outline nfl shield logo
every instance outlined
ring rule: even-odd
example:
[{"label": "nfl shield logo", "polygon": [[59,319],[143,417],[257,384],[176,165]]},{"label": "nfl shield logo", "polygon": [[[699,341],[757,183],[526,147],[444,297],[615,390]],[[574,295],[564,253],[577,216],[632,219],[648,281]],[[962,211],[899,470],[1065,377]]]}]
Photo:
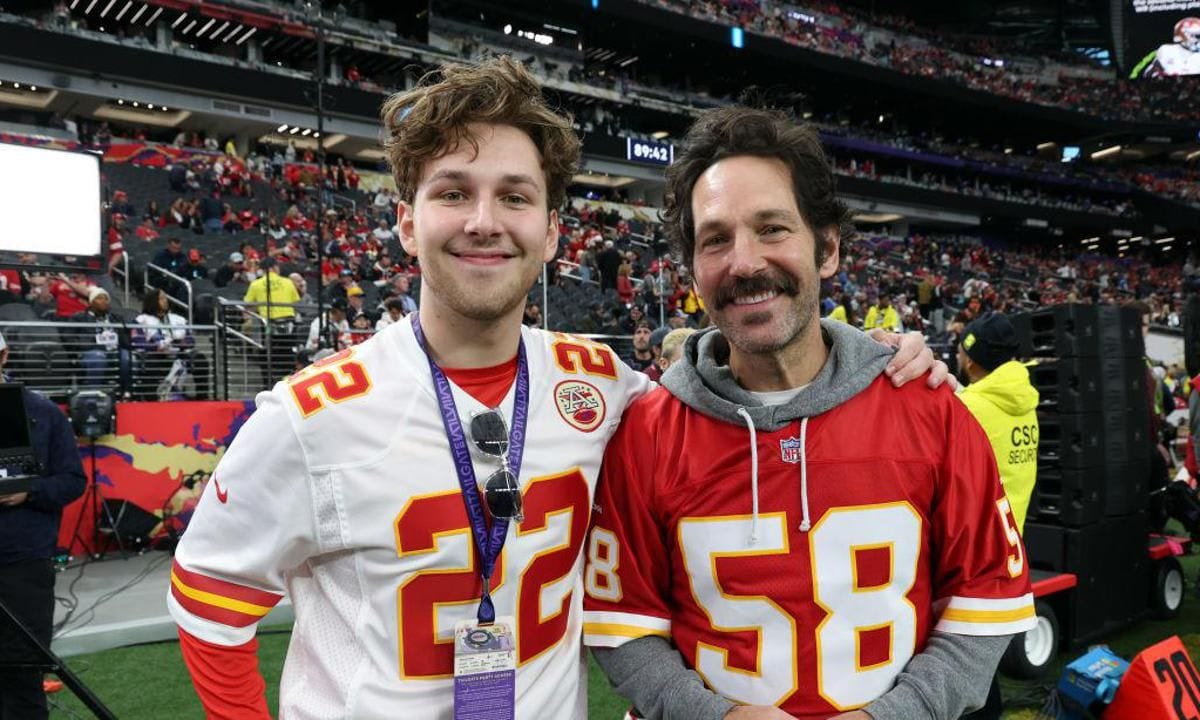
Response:
[{"label": "nfl shield logo", "polygon": [[780,440],[781,459],[785,462],[795,464],[800,462],[801,456],[801,443],[800,439],[796,437]]}]

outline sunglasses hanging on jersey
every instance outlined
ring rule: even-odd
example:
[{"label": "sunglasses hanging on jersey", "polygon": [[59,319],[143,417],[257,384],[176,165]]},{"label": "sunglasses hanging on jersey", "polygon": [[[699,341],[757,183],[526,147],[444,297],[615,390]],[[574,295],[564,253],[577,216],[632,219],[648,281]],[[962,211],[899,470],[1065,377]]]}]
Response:
[{"label": "sunglasses hanging on jersey", "polygon": [[521,490],[517,479],[510,470],[508,461],[509,445],[509,430],[503,415],[499,409],[491,409],[471,416],[469,427],[469,435],[477,450],[501,461],[501,468],[488,477],[484,485],[484,495],[489,511],[493,518],[523,521]]}]

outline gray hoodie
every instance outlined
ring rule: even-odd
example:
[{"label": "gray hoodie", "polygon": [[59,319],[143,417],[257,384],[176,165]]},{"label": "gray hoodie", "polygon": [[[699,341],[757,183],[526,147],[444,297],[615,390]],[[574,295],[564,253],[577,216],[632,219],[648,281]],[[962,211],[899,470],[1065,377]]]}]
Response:
[{"label": "gray hoodie", "polygon": [[728,365],[729,344],[715,327],[698,332],[687,338],[680,361],[672,365],[661,379],[661,384],[684,404],[710,417],[739,425],[746,421],[738,409],[745,409],[759,431],[775,431],[800,418],[818,415],[847,401],[871,384],[883,370],[893,354],[893,349],[872,340],[859,330],[835,321],[822,321],[821,328],[830,356],[811,383],[790,402],[782,405],[764,406],[749,392],[738,385]]},{"label": "gray hoodie", "polygon": [[[822,320],[821,331],[830,355],[816,377],[788,403],[766,406],[737,383],[728,365],[729,344],[716,328],[689,336],[680,361],[671,366],[660,381],[666,390],[690,408],[720,421],[747,426],[749,450],[755,455],[754,432],[773,432],[799,419],[801,423],[802,531],[812,525],[808,513],[805,432],[807,420],[842,404],[869,386],[884,370],[894,351],[844,323]],[[967,710],[983,706],[997,665],[1012,636],[981,637],[934,632],[924,650],[912,658],[897,679],[894,688],[864,708],[876,720],[955,720]],[[629,642],[614,649],[595,648],[592,652],[617,691],[632,701],[643,717],[652,720],[720,720],[734,704],[708,689],[668,640],[651,636]],[[752,504],[757,517],[757,472],[752,479]]]}]

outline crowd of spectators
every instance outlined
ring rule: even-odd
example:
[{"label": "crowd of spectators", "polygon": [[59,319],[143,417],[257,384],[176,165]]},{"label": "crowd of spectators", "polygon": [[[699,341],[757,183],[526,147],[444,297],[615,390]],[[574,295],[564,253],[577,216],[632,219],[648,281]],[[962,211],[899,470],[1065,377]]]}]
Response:
[{"label": "crowd of spectators", "polygon": [[896,185],[902,185],[985,199],[1124,218],[1135,218],[1138,212],[1128,198],[1110,197],[1088,194],[1081,191],[1063,192],[1054,188],[1027,181],[982,177],[975,173],[945,169],[929,169],[907,163],[892,163],[886,168],[875,160],[834,155],[834,172],[840,175],[872,179]]},{"label": "crowd of spectators", "polygon": [[951,335],[980,313],[990,310],[1013,313],[1064,303],[1121,303],[1137,300],[1145,303],[1154,324],[1177,328],[1181,325],[1184,270],[1176,263],[1152,262],[1144,258],[1156,252],[1147,248],[1145,257],[1132,252],[1128,258],[1073,252],[1061,246],[996,249],[968,236],[933,236],[916,234],[909,238],[867,237],[853,244],[843,261],[841,270],[826,286],[826,313],[843,306],[838,318],[871,327],[869,312],[882,301],[894,308],[895,327],[922,331],[939,341]]},{"label": "crowd of spectators", "polygon": [[[1170,83],[1125,83],[1081,55],[1032,56],[1012,42],[942,33],[919,26],[905,18],[818,2],[791,5],[749,0],[651,0],[662,7],[744,27],[817,49],[872,63],[898,66],[907,72],[950,78],[1001,95],[1086,111],[1102,117],[1193,119],[1195,102],[1200,99],[1200,83],[1174,77]],[[916,147],[958,158],[971,158],[1007,169],[1020,169],[1036,175],[1073,177],[1090,176],[1093,182],[1121,182],[1196,204],[1195,173],[1180,173],[1168,167],[1148,168],[1137,174],[1051,162],[1017,152],[980,148],[968,138],[955,142],[891,128],[886,132],[867,126],[846,127],[831,122],[822,129],[877,139],[895,147]],[[963,187],[977,196],[1076,210],[1121,214],[1121,203],[1074,193],[1063,199],[1015,190],[1005,184],[986,183],[987,187],[907,174],[889,177],[912,185]],[[546,75],[625,92],[639,84],[629,70],[594,68],[587,64],[557,63],[533,53],[526,59]],[[592,98],[575,106],[566,98],[582,134],[649,136],[647,129],[631,124],[619,106]],[[403,78],[369,79],[352,63],[341,70],[346,82],[382,92],[421,73],[414,66],[405,68]],[[109,123],[80,119],[76,123],[81,140],[104,148],[113,138]],[[454,51],[469,60],[496,52],[495,42],[463,35]],[[190,131],[179,131],[173,145],[218,150],[221,146],[217,138]],[[287,146],[282,165],[297,173],[303,170],[294,160],[311,162],[310,151]],[[728,99],[699,96],[687,100],[687,105],[712,105]],[[132,138],[148,137],[146,127],[133,131]],[[275,168],[281,167],[277,157],[267,156]],[[516,43],[517,38],[500,35],[501,39]],[[668,88],[646,88],[653,93]]]},{"label": "crowd of spectators", "polygon": [[[358,170],[340,158],[330,161],[323,176],[307,151],[289,146],[260,146],[243,159],[229,143],[224,152],[214,152],[199,141],[203,153],[188,154],[161,173],[161,192],[138,198],[122,188],[111,188],[107,234],[113,261],[131,247],[172,276],[160,278],[141,316],[157,317],[156,325],[172,327],[174,318],[147,311],[184,297],[170,277],[208,283],[229,298],[249,301],[250,288],[272,261],[294,288],[301,304],[288,315],[294,346],[310,353],[322,346],[337,350],[355,344],[416,309],[421,267],[400,248],[394,226],[398,198],[390,191],[363,192]],[[1073,255],[1060,250],[998,250],[969,239],[917,236],[909,238],[871,238],[852,246],[836,283],[826,287],[828,312],[840,305],[846,320],[921,330],[943,339],[956,321],[985,308],[1009,310],[1066,302],[1101,302],[1137,298],[1147,302],[1157,323],[1178,326],[1181,300],[1179,267],[1164,267],[1139,259]],[[639,338],[642,331],[704,325],[703,307],[685,270],[671,262],[653,212],[575,200],[565,210],[560,231],[560,256],[551,277],[554,329]],[[916,170],[887,158],[858,157],[834,148],[836,172],[952,192],[1120,216],[1131,212],[1122,200],[1110,201],[1021,180],[992,180],[948,170]],[[86,275],[62,276],[7,271],[0,275],[0,298],[28,303],[37,317],[78,320],[104,302]],[[123,387],[132,366],[121,358],[149,353],[146,343],[117,331],[117,342],[94,335],[110,365],[116,364]],[[166,375],[191,348],[183,336],[161,356]],[[902,136],[900,143],[944,153],[951,140]],[[324,287],[325,323],[317,322],[312,304],[316,287]],[[545,325],[544,307],[534,302],[525,316],[529,325]],[[1010,155],[978,148],[974,159],[998,163]],[[1029,172],[1057,172],[1057,164],[1026,159]],[[317,264],[317,227],[324,238],[323,263]],[[943,313],[922,312],[932,301],[943,305]],[[630,344],[625,354],[643,353],[641,341]],[[1128,180],[1144,186],[1155,179],[1133,175]],[[334,195],[353,197],[354,203],[333,203]],[[129,319],[104,306],[100,315]],[[1061,180],[1083,180],[1071,171],[1063,171]],[[181,136],[185,146],[195,147],[198,138]],[[1196,177],[1185,173],[1177,179],[1182,185]],[[96,365],[83,364],[85,379]],[[175,337],[158,329],[157,339]]]},{"label": "crowd of spectators", "polygon": [[1142,189],[1159,196],[1171,197],[1200,208],[1200,171],[1184,168],[1144,167],[1146,168],[1120,169],[1119,174]]},{"label": "crowd of spectators", "polygon": [[1031,103],[1083,112],[1101,118],[1131,121],[1191,121],[1200,98],[1200,78],[1171,78],[1163,82],[1132,81],[1117,78],[1114,74],[1091,73],[1083,56],[1068,64],[1061,58],[1018,56],[1015,48],[998,46],[994,40],[982,45],[926,30],[918,34],[913,23],[892,17],[854,14],[831,3],[778,3],[753,0],[643,0],[648,3],[680,13],[746,29],[813,50],[895,70],[911,75],[946,80],[970,88]]}]

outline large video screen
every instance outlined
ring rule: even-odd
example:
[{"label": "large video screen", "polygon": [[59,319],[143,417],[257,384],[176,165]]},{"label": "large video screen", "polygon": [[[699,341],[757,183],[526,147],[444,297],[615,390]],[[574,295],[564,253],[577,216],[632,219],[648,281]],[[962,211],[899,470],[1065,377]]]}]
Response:
[{"label": "large video screen", "polygon": [[1191,75],[1200,75],[1200,0],[1130,0],[1126,20],[1128,44],[1127,61],[1131,66],[1130,78],[1146,78]]},{"label": "large video screen", "polygon": [[102,254],[100,157],[91,154],[0,143],[0,252],[19,252],[55,256],[94,257]]}]

